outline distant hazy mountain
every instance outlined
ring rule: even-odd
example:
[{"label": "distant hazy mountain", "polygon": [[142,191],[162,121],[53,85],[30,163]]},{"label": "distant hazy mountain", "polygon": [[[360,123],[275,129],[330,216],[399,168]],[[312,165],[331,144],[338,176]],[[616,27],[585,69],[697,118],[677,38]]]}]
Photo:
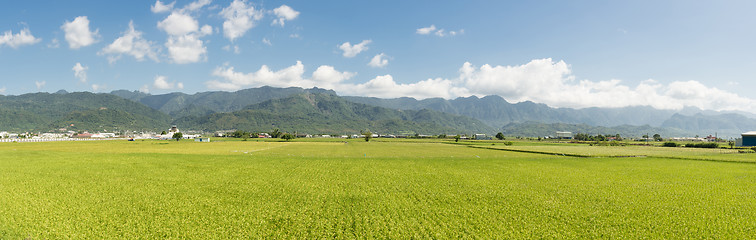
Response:
[{"label": "distant hazy mountain", "polygon": [[55,94],[45,93],[35,93],[16,96],[0,96],[0,130],[31,131],[47,131],[52,129],[65,128],[73,130],[134,130],[153,129],[158,127],[163,128],[171,123],[170,116],[138,103],[109,94],[97,94],[86,92],[68,93],[64,91],[59,91]]},{"label": "distant hazy mountain", "polygon": [[503,127],[502,131],[505,135],[512,136],[538,137],[555,136],[556,131],[568,131],[574,134],[579,133],[584,133],[592,135],[596,135],[600,134],[613,136],[619,133],[622,137],[639,138],[647,134],[652,137],[655,134],[659,134],[663,137],[694,136],[695,133],[683,130],[672,128],[654,127],[647,125],[640,126],[624,125],[610,127],[594,126],[583,124],[551,123],[526,122],[524,123],[511,123]]},{"label": "distant hazy mountain", "polygon": [[177,120],[176,124],[192,128],[210,131],[216,130],[239,129],[245,129],[251,131],[269,131],[277,127],[283,131],[311,133],[330,133],[334,134],[349,133],[357,133],[363,130],[369,130],[376,133],[393,134],[430,134],[487,133],[494,132],[492,128],[477,120],[468,117],[452,115],[431,110],[398,110],[350,102],[334,94],[318,93],[303,93],[280,99],[274,99],[245,107],[243,110],[226,113],[216,113],[204,116],[186,117]]},{"label": "distant hazy mountain", "polygon": [[384,99],[364,97],[344,97],[350,101],[372,105],[400,109],[429,109],[472,117],[480,120],[494,127],[501,127],[507,124],[534,121],[545,123],[570,123],[600,126],[633,125],[644,125],[659,126],[665,120],[674,114],[673,110],[659,110],[649,107],[601,108],[572,109],[568,108],[552,108],[544,104],[538,104],[529,101],[513,104],[498,96],[488,96],[481,98],[473,96],[471,97],[448,100],[437,98],[418,100],[411,98]]},{"label": "distant hazy mountain", "polygon": [[732,114],[734,113],[715,115],[705,115],[700,113],[692,116],[688,116],[680,114],[676,114],[671,117],[662,123],[662,127],[675,128],[701,133],[698,135],[718,134],[719,136],[732,137],[738,137],[742,133],[756,130],[756,119],[749,118],[739,114]]}]

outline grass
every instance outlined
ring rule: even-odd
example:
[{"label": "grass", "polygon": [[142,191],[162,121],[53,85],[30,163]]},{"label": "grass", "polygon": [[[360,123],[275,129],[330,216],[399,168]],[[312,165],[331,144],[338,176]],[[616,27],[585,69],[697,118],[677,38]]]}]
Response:
[{"label": "grass", "polygon": [[[295,140],[291,142],[228,141],[205,143],[165,141],[121,141],[18,143],[0,144],[0,234],[0,238],[60,239],[169,238],[498,238],[741,238],[756,232],[756,165],[747,163],[696,161],[661,157],[629,158],[582,158],[491,150],[427,141],[353,140],[331,142]],[[582,152],[593,148],[580,145],[541,145],[541,150]],[[627,147],[602,147],[595,154],[633,150]],[[660,155],[696,157],[699,152],[664,152]],[[514,146],[491,146],[505,148],[536,148],[540,146],[516,142]],[[638,151],[653,153],[657,148],[639,148]],[[741,156],[723,153],[721,157]]]}]

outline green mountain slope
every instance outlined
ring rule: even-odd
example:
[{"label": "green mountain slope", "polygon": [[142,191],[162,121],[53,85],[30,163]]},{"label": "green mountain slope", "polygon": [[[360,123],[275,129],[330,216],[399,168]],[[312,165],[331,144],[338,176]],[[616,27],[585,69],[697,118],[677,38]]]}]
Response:
[{"label": "green mountain slope", "polygon": [[478,132],[491,133],[493,129],[479,121],[467,117],[448,114],[430,110],[397,110],[349,102],[335,95],[322,93],[304,93],[281,99],[275,99],[248,106],[242,110],[228,113],[217,113],[199,117],[187,117],[176,120],[176,124],[181,126],[209,131],[217,130],[240,129],[251,131],[268,131],[275,128],[290,132],[342,134],[347,133],[356,133],[367,129],[376,133],[389,134],[439,134],[474,133]]},{"label": "green mountain slope", "polygon": [[275,88],[265,87],[245,89],[234,92],[215,91],[207,92],[201,92],[193,94],[177,93],[173,93],[157,95],[149,95],[121,90],[110,92],[112,94],[144,104],[152,108],[168,114],[175,118],[180,118],[190,116],[204,115],[212,113],[230,112],[240,110],[249,105],[258,103],[269,100],[288,97],[294,94],[309,93],[321,93],[336,94],[332,91],[318,88],[306,89],[294,87],[286,88]]},{"label": "green mountain slope", "polygon": [[170,124],[171,120],[169,116],[144,105],[109,94],[97,94],[86,92],[78,92],[74,93],[35,93],[16,96],[0,96],[0,126],[4,130],[29,131],[46,131],[65,127],[75,130],[105,130],[99,127],[106,127],[110,130],[116,128],[123,130],[151,130],[155,128],[164,128]]}]

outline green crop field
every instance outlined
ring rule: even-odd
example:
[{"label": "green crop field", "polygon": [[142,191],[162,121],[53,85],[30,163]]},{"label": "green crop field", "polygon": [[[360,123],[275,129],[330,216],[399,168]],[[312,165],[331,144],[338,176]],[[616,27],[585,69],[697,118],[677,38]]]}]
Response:
[{"label": "green crop field", "polygon": [[[528,142],[519,142],[509,147],[495,141],[471,144],[455,144],[451,141],[431,140],[375,140],[367,143],[360,139],[322,141],[299,139],[289,142],[267,141],[216,141],[208,143],[161,141],[109,141],[0,144],[0,239],[142,239],[173,238],[204,239],[227,238],[347,239],[358,238],[469,238],[492,239],[525,238],[613,238],[618,239],[753,238],[756,228],[756,154],[709,149],[692,149],[636,146],[617,147]],[[573,157],[559,154],[587,156]]]}]

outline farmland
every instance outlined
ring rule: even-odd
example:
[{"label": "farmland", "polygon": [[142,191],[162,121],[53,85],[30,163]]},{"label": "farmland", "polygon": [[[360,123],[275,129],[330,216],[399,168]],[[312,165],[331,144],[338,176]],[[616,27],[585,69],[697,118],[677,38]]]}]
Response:
[{"label": "farmland", "polygon": [[[509,147],[496,142],[454,144],[441,140],[364,140],[316,141],[299,139],[291,142],[267,141],[216,141],[209,143],[165,141],[119,141],[16,143],[0,144],[0,238],[61,239],[172,238],[485,238],[739,238],[752,235],[756,229],[756,154],[743,154],[715,149],[694,149],[629,146],[617,147],[554,143],[519,142]],[[559,154],[588,156],[584,157],[563,156]]]}]

